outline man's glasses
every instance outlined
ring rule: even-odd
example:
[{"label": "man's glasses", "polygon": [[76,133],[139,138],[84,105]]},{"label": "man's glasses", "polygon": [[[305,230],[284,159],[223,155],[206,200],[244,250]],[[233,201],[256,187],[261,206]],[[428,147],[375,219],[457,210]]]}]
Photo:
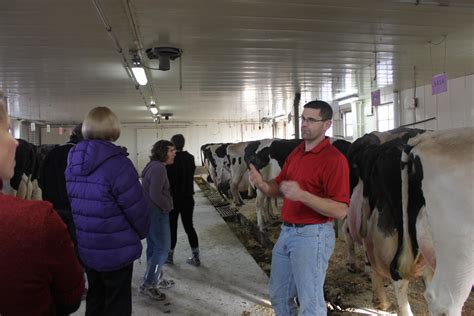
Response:
[{"label": "man's glasses", "polygon": [[327,119],[317,119],[309,117],[304,117],[302,114],[299,118],[301,122],[313,123],[327,121]]}]

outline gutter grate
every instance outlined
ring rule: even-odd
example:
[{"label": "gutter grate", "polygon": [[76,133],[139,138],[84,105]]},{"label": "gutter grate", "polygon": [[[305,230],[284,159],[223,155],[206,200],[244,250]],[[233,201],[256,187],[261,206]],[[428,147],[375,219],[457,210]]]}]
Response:
[{"label": "gutter grate", "polygon": [[215,192],[211,192],[207,197],[213,206],[216,207],[228,206],[229,204],[229,202],[227,200],[223,199],[221,195],[219,193]]},{"label": "gutter grate", "polygon": [[237,214],[237,213],[234,208],[233,208],[229,205],[226,206],[216,207],[216,209],[220,216],[223,218],[235,217]]}]

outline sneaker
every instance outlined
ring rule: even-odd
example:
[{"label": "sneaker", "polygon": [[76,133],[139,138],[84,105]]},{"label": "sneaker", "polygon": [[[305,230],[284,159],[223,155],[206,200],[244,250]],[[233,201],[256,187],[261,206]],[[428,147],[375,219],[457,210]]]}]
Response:
[{"label": "sneaker", "polygon": [[193,256],[188,258],[186,262],[189,264],[197,267],[200,266],[200,260],[198,256],[193,255]]},{"label": "sneaker", "polygon": [[170,279],[160,279],[156,287],[160,289],[165,289],[173,287],[175,285],[175,281]]},{"label": "sneaker", "polygon": [[158,290],[157,288],[151,287],[146,288],[140,287],[139,291],[140,293],[149,297],[153,299],[158,301],[162,301],[166,299],[166,295]]}]

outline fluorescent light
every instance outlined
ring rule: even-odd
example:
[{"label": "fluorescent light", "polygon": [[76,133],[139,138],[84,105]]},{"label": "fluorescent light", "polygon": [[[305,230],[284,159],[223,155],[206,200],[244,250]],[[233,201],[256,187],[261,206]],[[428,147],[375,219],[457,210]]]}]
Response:
[{"label": "fluorescent light", "polygon": [[131,68],[134,76],[138,84],[143,86],[147,84],[148,82],[147,77],[145,73],[144,68],[135,66],[134,66]]},{"label": "fluorescent light", "polygon": [[353,89],[340,93],[335,94],[334,99],[338,101],[349,97],[356,96],[358,95],[358,90],[354,89]]},{"label": "fluorescent light", "polygon": [[158,114],[158,110],[155,104],[153,103],[151,103],[149,108],[151,113],[154,115]]},{"label": "fluorescent light", "polygon": [[338,101],[338,103],[339,105],[344,104],[346,104],[354,102],[359,100],[359,97],[353,96],[351,97],[345,98]]}]

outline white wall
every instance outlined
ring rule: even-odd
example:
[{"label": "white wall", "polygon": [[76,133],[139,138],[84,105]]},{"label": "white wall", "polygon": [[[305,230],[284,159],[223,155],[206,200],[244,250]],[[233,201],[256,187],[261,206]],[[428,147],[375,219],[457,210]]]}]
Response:
[{"label": "white wall", "polygon": [[48,134],[46,127],[41,127],[40,131],[41,133],[41,144],[64,144],[68,142],[70,137],[70,129],[74,129],[74,126],[64,126],[63,129],[63,133],[61,136],[59,133],[59,127],[51,127],[50,131]]},{"label": "white wall", "polygon": [[[418,105],[416,108],[410,107],[410,102],[414,94],[414,89],[407,89],[395,94],[392,86],[381,88],[381,103],[393,102],[395,110],[395,127],[416,122],[434,117],[437,119],[413,125],[409,127],[434,130],[474,126],[474,75],[471,75],[448,80],[448,91],[444,93],[433,96],[431,89],[431,84],[422,86],[416,88],[416,96],[418,99]],[[352,111],[357,113],[354,129],[354,139],[377,129],[377,120],[376,109],[373,110],[373,115],[370,115],[371,111],[371,102],[370,95],[363,95],[360,102],[352,103]],[[336,117],[335,125],[337,132],[342,132],[342,121],[338,122]]]},{"label": "white wall", "polygon": [[123,126],[120,138],[116,143],[123,146],[127,147],[129,153],[129,157],[140,172],[149,159],[150,151],[153,144],[160,139],[165,139],[169,140],[173,135],[180,133],[185,137],[186,141],[184,149],[194,155],[197,165],[201,165],[200,148],[203,144],[210,143],[218,143],[246,141],[272,137],[272,131],[270,123],[262,125],[260,130],[258,124],[244,123],[210,122],[202,122],[204,123],[186,124],[160,124],[157,128],[155,124],[137,126],[129,125]]},{"label": "white wall", "polygon": [[432,94],[431,85],[426,85],[416,89],[416,96],[418,99],[418,106],[415,108],[409,108],[409,100],[413,97],[414,89],[403,90],[401,94],[400,103],[400,125],[416,122],[433,117],[437,119],[424,123],[414,125],[414,127],[425,129],[439,130],[453,128],[474,126],[474,75],[467,76],[448,80],[448,91],[434,96]]}]

